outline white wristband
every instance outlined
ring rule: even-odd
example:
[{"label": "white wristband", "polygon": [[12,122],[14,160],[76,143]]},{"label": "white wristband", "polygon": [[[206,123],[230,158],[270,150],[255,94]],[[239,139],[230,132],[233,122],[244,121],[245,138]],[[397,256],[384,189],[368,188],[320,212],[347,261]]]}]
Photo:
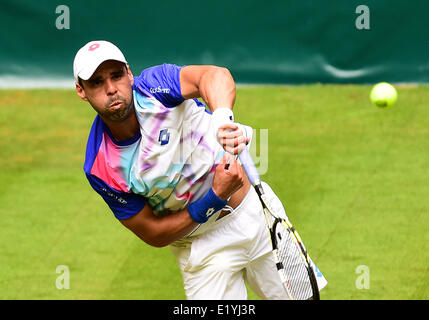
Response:
[{"label": "white wristband", "polygon": [[234,122],[234,116],[232,110],[228,108],[224,107],[220,108],[218,108],[213,111],[212,116],[212,122],[214,130],[215,135],[218,135],[217,134],[219,127],[225,124],[232,123]]}]

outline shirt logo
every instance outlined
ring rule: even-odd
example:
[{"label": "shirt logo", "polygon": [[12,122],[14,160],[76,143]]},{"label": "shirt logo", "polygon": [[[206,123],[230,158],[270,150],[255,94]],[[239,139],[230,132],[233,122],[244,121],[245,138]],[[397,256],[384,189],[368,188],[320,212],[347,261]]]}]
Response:
[{"label": "shirt logo", "polygon": [[163,129],[162,131],[161,129],[159,136],[158,141],[161,145],[165,145],[168,144],[170,136],[170,132],[169,134],[168,129]]},{"label": "shirt logo", "polygon": [[159,87],[151,87],[150,90],[151,93],[168,93],[170,92],[170,88],[161,88],[161,86],[157,86]]},{"label": "shirt logo", "polygon": [[208,217],[212,215],[215,211],[215,209],[213,208],[209,208],[206,213],[207,218]]},{"label": "shirt logo", "polygon": [[127,204],[127,201],[121,197],[118,196],[110,192],[105,188],[102,188],[102,192],[103,191],[110,197],[116,200],[120,203],[123,204]]}]

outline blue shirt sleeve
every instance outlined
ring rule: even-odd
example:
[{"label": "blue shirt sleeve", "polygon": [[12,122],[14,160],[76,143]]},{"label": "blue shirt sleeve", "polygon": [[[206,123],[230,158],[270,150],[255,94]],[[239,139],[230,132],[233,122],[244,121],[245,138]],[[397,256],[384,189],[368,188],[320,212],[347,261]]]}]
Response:
[{"label": "blue shirt sleeve", "polygon": [[181,104],[184,100],[181,94],[180,81],[180,71],[182,67],[172,64],[164,64],[144,69],[139,77],[134,77],[134,82],[133,89],[145,94],[149,94],[162,103],[165,107],[171,108]]},{"label": "blue shirt sleeve", "polygon": [[146,200],[143,196],[132,193],[128,193],[119,191],[114,189],[109,186],[102,180],[90,174],[86,174],[88,180],[93,189],[100,195],[108,205],[112,211],[116,218],[120,220],[129,218],[135,215],[140,212],[143,208],[146,202]]}]

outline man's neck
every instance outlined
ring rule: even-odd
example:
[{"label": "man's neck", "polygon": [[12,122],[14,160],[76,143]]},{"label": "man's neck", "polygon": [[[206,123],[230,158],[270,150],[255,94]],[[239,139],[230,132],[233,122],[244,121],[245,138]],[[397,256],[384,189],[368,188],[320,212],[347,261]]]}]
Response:
[{"label": "man's neck", "polygon": [[139,129],[139,124],[135,112],[134,107],[129,116],[126,120],[120,122],[116,122],[103,119],[103,120],[109,128],[110,132],[115,140],[119,141],[123,141],[128,140],[134,137],[137,133]]}]

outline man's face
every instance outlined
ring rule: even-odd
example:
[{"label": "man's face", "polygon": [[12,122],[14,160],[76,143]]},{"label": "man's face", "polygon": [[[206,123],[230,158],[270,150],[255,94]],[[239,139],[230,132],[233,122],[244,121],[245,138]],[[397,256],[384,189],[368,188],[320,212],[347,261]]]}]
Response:
[{"label": "man's face", "polygon": [[113,60],[109,60],[102,63],[88,80],[82,80],[82,86],[76,83],[76,90],[78,94],[83,100],[88,101],[97,112],[101,116],[103,120],[108,120],[116,122],[122,121],[128,118],[133,108],[132,86],[134,81],[133,76],[128,66],[118,61]]}]

